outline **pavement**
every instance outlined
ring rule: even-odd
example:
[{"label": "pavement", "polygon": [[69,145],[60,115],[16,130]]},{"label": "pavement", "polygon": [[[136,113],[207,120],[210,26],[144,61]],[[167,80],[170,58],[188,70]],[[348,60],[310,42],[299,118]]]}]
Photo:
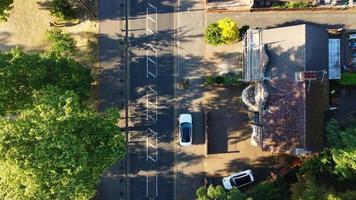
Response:
[{"label": "pavement", "polygon": [[233,19],[237,22],[239,27],[242,27],[244,25],[248,25],[251,27],[262,27],[260,28],[283,26],[287,25],[300,24],[306,22],[313,23],[321,25],[325,25],[327,27],[342,27],[348,29],[356,29],[356,12],[338,11],[281,11],[279,12],[245,12],[207,13],[206,23],[209,24],[218,20],[222,18],[228,17]]},{"label": "pavement", "polygon": [[[101,0],[99,3],[99,64],[100,69],[98,94],[99,100],[99,110],[102,111],[109,107],[123,108],[126,103],[126,90],[127,86],[125,82],[126,77],[125,58],[124,60],[125,47],[123,42],[124,35],[122,19],[123,13],[123,8],[118,0]],[[105,200],[121,200],[125,199],[126,187],[126,175],[126,158],[117,163],[105,172],[102,176],[101,181],[97,188],[97,194],[96,199]],[[121,122],[125,121],[125,116],[121,109]],[[126,126],[120,126],[123,128]]]}]

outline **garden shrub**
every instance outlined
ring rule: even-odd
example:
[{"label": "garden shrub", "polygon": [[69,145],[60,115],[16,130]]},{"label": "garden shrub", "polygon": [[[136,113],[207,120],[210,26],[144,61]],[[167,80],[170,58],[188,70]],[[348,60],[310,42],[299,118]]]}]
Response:
[{"label": "garden shrub", "polygon": [[1,0],[0,3],[0,22],[2,21],[6,21],[9,16],[9,10],[12,8],[13,0]]},{"label": "garden shrub", "polygon": [[242,38],[243,36],[247,31],[250,27],[247,25],[245,25],[240,28],[239,29],[239,38]]},{"label": "garden shrub", "polygon": [[216,46],[220,44],[223,44],[224,42],[221,36],[221,29],[219,28],[217,23],[213,23],[208,26],[205,31],[205,38],[208,44],[210,44],[214,46]]},{"label": "garden shrub", "polygon": [[69,56],[74,55],[76,46],[75,43],[75,41],[70,36],[68,33],[64,33],[59,29],[51,29],[53,30],[48,30],[46,33],[47,40],[51,43],[51,52],[57,54],[55,55],[60,55]]},{"label": "garden shrub", "polygon": [[71,5],[69,1],[70,0],[52,0],[50,6],[50,11],[52,15],[61,19],[66,20],[70,19],[73,15],[73,10]]},{"label": "garden shrub", "polygon": [[215,46],[222,44],[230,44],[237,40],[240,36],[239,31],[237,27],[237,23],[231,19],[229,18],[225,18],[220,20],[219,19],[218,23],[213,23],[208,26],[205,31],[205,36],[207,43],[212,45]]},{"label": "garden shrub", "polygon": [[224,82],[224,77],[220,76],[217,76],[215,79],[215,83],[218,84],[223,84]]},{"label": "garden shrub", "polygon": [[228,44],[233,42],[236,41],[238,35],[237,23],[231,19],[229,18],[225,18],[218,21],[218,26],[221,30],[221,36],[225,44]]},{"label": "garden shrub", "polygon": [[226,86],[244,86],[245,84],[245,83],[241,81],[241,77],[238,75],[230,73],[222,76],[208,76],[205,82],[205,84],[209,85],[218,84],[222,84]]},{"label": "garden shrub", "polygon": [[306,8],[310,7],[308,3],[306,2],[291,2],[279,1],[281,2],[276,2],[272,3],[272,7],[275,8],[285,8],[283,9],[292,8]]},{"label": "garden shrub", "polygon": [[346,86],[356,86],[356,73],[344,72],[346,73],[342,73],[341,78],[339,81],[340,84]]}]

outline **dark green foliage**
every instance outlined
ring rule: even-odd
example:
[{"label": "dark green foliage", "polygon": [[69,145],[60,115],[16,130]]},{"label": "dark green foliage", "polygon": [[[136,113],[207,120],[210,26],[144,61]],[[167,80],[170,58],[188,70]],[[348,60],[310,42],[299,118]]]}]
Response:
[{"label": "dark green foliage", "polygon": [[8,11],[13,7],[11,6],[13,2],[13,0],[0,0],[0,22],[2,21],[6,21],[9,15]]},{"label": "dark green foliage", "polygon": [[289,2],[283,1],[279,1],[277,2],[273,2],[272,5],[273,8],[285,8],[283,9],[292,8],[305,8],[312,7],[306,2]]},{"label": "dark green foliage", "polygon": [[198,188],[197,192],[196,190],[197,200],[245,200],[247,199],[247,195],[241,192],[235,187],[232,189],[228,191],[226,190],[221,186],[220,185],[216,186],[211,185],[207,188],[203,187]]},{"label": "dark green foliage", "polygon": [[210,44],[214,46],[221,45],[219,44],[224,44],[224,41],[221,35],[221,30],[218,25],[217,23],[213,23],[208,26],[205,31],[205,38],[208,44]]},{"label": "dark green foliage", "polygon": [[326,133],[330,151],[332,160],[334,163],[334,173],[341,175],[341,177],[348,179],[352,178],[356,178],[356,142],[355,144],[356,138],[356,127],[352,124],[345,128],[346,129],[341,129],[337,122],[335,120],[331,120],[327,125]]},{"label": "dark green foliage", "polygon": [[69,1],[70,0],[53,0],[51,1],[50,10],[51,14],[54,15],[54,16],[64,20],[70,19],[73,15],[73,10],[71,5]]},{"label": "dark green foliage", "polygon": [[233,74],[225,74],[227,75],[219,76],[208,76],[205,82],[205,84],[209,85],[218,84],[222,84],[226,86],[242,86],[242,88],[245,84],[245,83],[241,81],[241,77],[239,75]]},{"label": "dark green foliage", "polygon": [[298,182],[292,184],[291,187],[291,199],[294,200],[326,200],[326,197],[328,193],[330,194],[327,189],[327,188],[319,186],[316,183],[316,177],[308,173],[298,177]]},{"label": "dark green foliage", "polygon": [[239,38],[242,38],[247,31],[250,27],[247,25],[245,25],[240,28],[239,29]]},{"label": "dark green foliage", "polygon": [[288,195],[288,191],[285,186],[281,181],[277,181],[272,183],[265,182],[267,183],[260,183],[253,187],[247,192],[247,196],[251,197],[254,200],[285,200]]},{"label": "dark green foliage", "polygon": [[7,112],[14,112],[20,109],[25,108],[31,105],[33,100],[31,96],[33,91],[46,87],[48,85],[53,85],[63,89],[64,90],[72,90],[76,92],[82,100],[87,99],[89,96],[91,80],[90,70],[82,66],[71,58],[65,57],[59,57],[53,54],[27,54],[16,47],[9,52],[4,53],[0,53],[0,113],[4,114]]},{"label": "dark green foliage", "polygon": [[50,51],[55,54],[57,55],[64,56],[73,56],[75,53],[76,45],[74,39],[70,37],[71,36],[67,33],[63,33],[60,29],[51,29],[46,32],[46,37],[50,44],[51,44],[51,48]]},{"label": "dark green foliage", "polygon": [[339,81],[339,84],[346,86],[356,86],[356,73],[344,72],[346,73],[342,73],[341,78]]},{"label": "dark green foliage", "polygon": [[340,137],[339,133],[340,127],[338,123],[335,119],[333,119],[327,123],[326,128],[326,135],[327,143],[329,147],[334,147],[339,145],[340,143]]},{"label": "dark green foliage", "polygon": [[0,199],[50,200],[55,199],[92,199],[95,193],[95,188],[100,179],[101,173],[125,155],[125,139],[116,125],[118,118],[118,111],[113,110],[100,114],[81,104],[78,95],[71,91],[65,91],[56,87],[47,87],[34,93],[34,104],[28,109],[22,110],[15,119],[0,118]]},{"label": "dark green foliage", "polygon": [[291,191],[291,199],[294,200],[348,200],[355,199],[356,195],[356,191],[352,191],[350,190],[338,192],[331,186],[327,186],[325,183],[317,181],[317,180],[314,175],[313,175],[309,173],[304,173],[306,174],[300,175],[298,176],[298,180],[297,182],[292,184],[290,189]]},{"label": "dark green foliage", "polygon": [[224,82],[224,77],[220,76],[217,76],[215,79],[215,83],[218,84],[223,84]]}]

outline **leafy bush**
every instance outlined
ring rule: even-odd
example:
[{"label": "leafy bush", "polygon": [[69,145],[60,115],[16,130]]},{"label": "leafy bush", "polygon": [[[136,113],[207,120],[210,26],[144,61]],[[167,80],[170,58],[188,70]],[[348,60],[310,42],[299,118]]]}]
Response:
[{"label": "leafy bush", "polygon": [[196,192],[197,198],[197,200],[229,200],[227,199],[236,200],[246,200],[248,199],[246,194],[240,191],[235,187],[234,186],[231,190],[227,191],[220,185],[216,186],[211,185],[207,188],[203,187],[198,188]]},{"label": "leafy bush", "polygon": [[205,84],[209,85],[218,84],[222,84],[226,86],[243,86],[245,83],[240,80],[241,78],[241,77],[235,74],[225,74],[227,75],[219,76],[208,76],[205,82]]},{"label": "leafy bush", "polygon": [[329,121],[326,126],[326,139],[329,147],[334,147],[339,145],[340,137],[340,133],[339,131],[340,127],[338,123],[335,119],[333,119]]},{"label": "leafy bush", "polygon": [[282,1],[278,2],[273,2],[272,5],[273,8],[286,8],[284,9],[291,8],[306,8],[310,7],[308,3],[306,2],[289,2]]},{"label": "leafy bush", "polygon": [[237,27],[237,23],[231,19],[229,18],[225,18],[220,20],[216,23],[211,24],[206,28],[205,33],[205,37],[207,42],[212,45],[215,46],[222,44],[230,44],[237,40],[240,35]]},{"label": "leafy bush", "polygon": [[347,73],[342,73],[341,78],[339,81],[339,84],[347,86],[356,86],[356,73],[345,72]]},{"label": "leafy bush", "polygon": [[218,26],[221,30],[221,36],[225,44],[228,44],[233,42],[236,41],[238,35],[237,23],[231,19],[229,18],[225,18],[218,21]]},{"label": "leafy bush", "polygon": [[76,46],[74,39],[70,37],[71,36],[67,33],[63,33],[60,29],[50,29],[52,30],[47,30],[46,35],[47,39],[51,45],[51,49],[50,50],[57,55],[68,56],[74,55]]},{"label": "leafy bush", "polygon": [[70,19],[73,15],[73,10],[71,5],[69,2],[69,0],[52,0],[50,6],[50,11],[52,15],[61,19],[66,20]]},{"label": "leafy bush", "polygon": [[217,23],[213,23],[208,26],[205,31],[205,38],[208,44],[210,44],[214,46],[216,46],[224,43],[224,42],[221,35],[221,29],[219,28]]},{"label": "leafy bush", "polygon": [[285,198],[288,194],[288,191],[284,184],[279,181],[275,181],[277,182],[270,183],[266,182],[264,183],[260,183],[256,185],[250,190],[247,192],[248,196],[252,198],[254,200],[285,200]]},{"label": "leafy bush", "polygon": [[205,84],[210,85],[214,84],[215,82],[215,78],[212,76],[208,76],[206,81]]},{"label": "leafy bush", "polygon": [[239,29],[239,38],[242,38],[243,36],[247,31],[250,27],[247,25],[245,25],[240,28]]},{"label": "leafy bush", "polygon": [[1,0],[0,3],[0,21],[6,21],[9,15],[8,11],[12,8],[11,5],[13,2],[13,0]]},{"label": "leafy bush", "polygon": [[224,77],[220,76],[217,76],[215,79],[215,83],[218,84],[223,84],[224,82]]}]

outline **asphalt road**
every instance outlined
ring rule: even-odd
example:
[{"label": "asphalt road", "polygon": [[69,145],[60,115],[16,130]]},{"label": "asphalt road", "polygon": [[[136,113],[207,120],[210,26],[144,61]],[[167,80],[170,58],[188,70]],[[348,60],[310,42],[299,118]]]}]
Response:
[{"label": "asphalt road", "polygon": [[175,186],[174,159],[175,155],[174,132],[175,123],[174,110],[174,65],[175,61],[174,54],[174,9],[175,1],[166,1],[163,3],[159,1],[148,0],[142,1],[130,0],[130,19],[129,28],[130,60],[129,64],[130,76],[130,83],[129,88],[130,94],[129,115],[130,119],[129,144],[129,169],[128,194],[130,200],[158,199],[167,200],[174,199],[175,191]]}]

